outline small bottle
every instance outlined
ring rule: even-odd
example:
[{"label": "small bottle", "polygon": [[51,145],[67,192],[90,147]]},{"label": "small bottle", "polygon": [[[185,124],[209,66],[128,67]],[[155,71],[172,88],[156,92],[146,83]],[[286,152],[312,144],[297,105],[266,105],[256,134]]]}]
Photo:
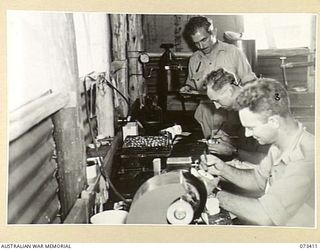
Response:
[{"label": "small bottle", "polygon": [[156,158],[154,159],[153,160],[153,166],[154,176],[159,175],[160,175],[161,171],[161,160],[160,158]]}]

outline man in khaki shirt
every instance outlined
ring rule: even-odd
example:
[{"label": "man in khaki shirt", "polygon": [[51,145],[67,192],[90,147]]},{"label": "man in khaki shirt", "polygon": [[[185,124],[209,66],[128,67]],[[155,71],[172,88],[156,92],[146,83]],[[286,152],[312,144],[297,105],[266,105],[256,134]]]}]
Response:
[{"label": "man in khaki shirt", "polygon": [[[198,16],[190,19],[185,28],[185,33],[195,45],[198,49],[191,57],[189,61],[188,72],[188,76],[184,87],[181,88],[180,92],[185,92],[191,89],[201,90],[202,86],[201,82],[208,73],[219,68],[223,68],[230,72],[234,73],[239,83],[245,83],[255,80],[256,78],[246,57],[237,47],[217,40],[217,30],[213,25],[211,19],[202,16]],[[216,110],[214,105],[212,102],[202,101],[195,111],[195,119],[200,123],[205,138],[210,137],[212,129],[217,129],[226,118],[227,111],[223,110]]]},{"label": "man in khaki shirt", "polygon": [[[208,148],[211,153],[218,155],[232,156],[244,161],[257,164],[266,156],[270,145],[261,145],[253,138],[249,138],[245,136],[245,130],[240,121],[238,113],[233,107],[237,97],[240,94],[243,87],[237,81],[234,74],[231,73],[220,67],[218,70],[213,71],[208,74],[203,82],[205,84],[207,91],[207,95],[209,98],[215,105],[217,109],[223,108],[229,111],[226,122],[221,126],[219,131],[213,131],[217,134],[212,137],[217,139],[212,141],[215,143],[208,143]],[[230,139],[235,138],[237,139]]]},{"label": "man in khaki shirt", "polygon": [[272,79],[259,79],[254,83],[246,85],[236,100],[241,122],[246,130],[246,136],[252,136],[261,144],[272,144],[267,155],[256,168],[249,170],[240,169],[227,163],[212,155],[201,157],[201,166],[212,174],[228,181],[252,193],[261,192],[256,198],[249,197],[225,191],[219,191],[216,196],[220,203],[220,206],[236,215],[242,220],[250,224],[304,227],[315,227],[315,177],[314,154],[314,136],[304,130],[303,126],[293,118],[290,112],[288,94],[280,83]]}]

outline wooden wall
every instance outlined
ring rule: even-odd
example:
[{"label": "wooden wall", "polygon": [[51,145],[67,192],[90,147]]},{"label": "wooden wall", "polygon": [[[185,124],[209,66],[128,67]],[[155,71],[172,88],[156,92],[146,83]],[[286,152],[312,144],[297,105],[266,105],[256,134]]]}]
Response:
[{"label": "wooden wall", "polygon": [[[291,110],[295,118],[305,125],[308,132],[315,133],[315,81],[314,77],[309,77],[314,75],[314,66],[310,67],[299,67],[286,69],[287,80],[288,82],[288,87],[290,98]],[[286,62],[306,62],[310,61],[312,51],[306,48],[298,48],[300,49],[284,50],[275,50],[261,51],[258,54],[258,74],[260,74],[264,77],[273,78],[281,82],[284,82],[282,72],[280,66],[280,56],[287,56]],[[304,87],[308,91],[299,93],[294,91],[294,87]]]},{"label": "wooden wall", "polygon": [[[282,69],[281,71],[280,64],[281,64],[280,57],[284,56],[288,58],[286,60],[287,63],[292,62],[307,62],[310,54],[310,50],[306,48],[299,48],[301,49],[283,50],[263,50],[259,51],[258,56],[258,66],[257,75],[261,74],[264,77],[272,78],[276,79],[281,82],[283,82]],[[289,90],[295,87],[299,86],[303,86],[308,88],[308,67],[296,67],[298,68],[286,69],[286,72]]]},{"label": "wooden wall", "polygon": [[[192,15],[143,15],[143,26],[145,50],[148,52],[158,52],[162,53],[164,51],[160,47],[161,43],[172,43],[176,45],[171,51],[178,52],[190,52],[190,49],[182,36],[182,32],[185,25]],[[255,71],[257,75],[262,74],[261,76],[273,78],[283,82],[282,72],[280,68],[280,56],[287,56],[287,62],[306,62],[310,56],[310,50],[306,48],[302,48],[294,51],[290,50],[277,50],[273,51],[267,50],[260,50],[257,54],[258,60],[257,62],[258,66]],[[243,32],[243,17],[240,15],[208,15],[208,17],[212,18],[218,30],[218,39],[223,40],[223,32],[228,31]],[[304,67],[300,67],[300,68],[288,69],[287,72],[288,81],[291,88],[298,86],[309,86],[308,89],[313,90],[309,87],[315,84],[313,79],[308,80],[310,74],[310,68]],[[147,88],[149,93],[154,93],[157,74],[158,58],[153,58],[147,66],[154,69],[151,79],[147,79]],[[181,82],[184,82],[186,75],[186,70],[182,70],[180,76]],[[180,63],[184,66],[187,66],[188,60],[183,58]]]},{"label": "wooden wall", "polygon": [[[145,50],[148,52],[164,52],[159,46],[163,43],[172,43],[176,45],[173,51],[182,52],[186,52],[191,51],[186,42],[181,35],[185,25],[188,21],[193,15],[143,15],[142,18],[143,29]],[[226,31],[243,32],[243,17],[239,15],[208,15],[206,16],[213,19],[214,26],[216,26],[218,30],[218,39],[223,40],[223,33]]]},{"label": "wooden wall", "polygon": [[[176,46],[171,50],[174,52],[192,52],[181,35],[184,27],[192,15],[143,15],[143,26],[145,50],[148,52],[157,52],[161,54],[164,50],[160,48],[161,43],[172,43]],[[287,78],[290,91],[295,87],[300,86],[308,88],[308,93],[305,93],[304,97],[311,95],[310,97],[302,100],[293,93],[292,101],[294,108],[294,112],[301,121],[305,121],[308,125],[309,131],[314,131],[314,116],[310,116],[315,105],[314,102],[314,67],[296,67],[298,68],[287,69]],[[255,69],[256,74],[265,77],[273,78],[283,82],[282,72],[280,66],[280,56],[287,56],[286,62],[306,62],[312,58],[310,49],[305,48],[301,48],[294,50],[263,50],[257,51],[257,65]],[[218,39],[223,40],[223,32],[228,31],[243,32],[243,17],[239,15],[215,15],[213,16],[207,16],[212,18],[218,30]],[[154,56],[147,65],[147,71],[153,68],[153,70],[150,78],[146,79],[146,88],[148,94],[156,94],[156,87],[158,82],[159,76],[158,66],[159,62],[159,56]],[[176,58],[183,68],[179,73],[179,79],[180,85],[183,85],[187,76],[188,57]],[[168,109],[181,110],[181,102],[176,98],[172,96],[168,105]],[[186,108],[193,109],[197,106],[195,103],[190,102]],[[303,110],[305,110],[306,115],[303,115]]]}]

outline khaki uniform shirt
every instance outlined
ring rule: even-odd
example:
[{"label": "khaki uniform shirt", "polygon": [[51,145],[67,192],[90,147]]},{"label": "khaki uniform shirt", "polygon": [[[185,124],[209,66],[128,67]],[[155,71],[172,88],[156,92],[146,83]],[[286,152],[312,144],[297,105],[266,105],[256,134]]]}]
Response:
[{"label": "khaki uniform shirt", "polygon": [[238,80],[243,83],[254,80],[256,77],[252,70],[250,65],[246,57],[243,52],[238,49],[235,45],[228,44],[220,41],[218,41],[214,48],[210,53],[206,55],[200,50],[194,52],[189,61],[188,70],[188,77],[185,83],[197,89],[201,88],[201,83],[209,72],[222,68],[228,71],[235,74]]},{"label": "khaki uniform shirt", "polygon": [[256,170],[256,179],[261,188],[266,190],[265,194],[259,200],[265,211],[268,215],[275,225],[306,227],[311,227],[315,225],[315,219],[314,215],[315,207],[315,176],[314,153],[314,136],[304,130],[299,122],[299,131],[296,136],[296,140],[288,151],[282,152],[274,145],[271,146],[267,156],[262,160],[260,165]]}]

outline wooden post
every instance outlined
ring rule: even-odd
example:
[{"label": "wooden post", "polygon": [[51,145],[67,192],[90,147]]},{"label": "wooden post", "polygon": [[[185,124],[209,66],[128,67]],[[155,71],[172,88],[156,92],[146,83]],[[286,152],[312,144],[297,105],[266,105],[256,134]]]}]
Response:
[{"label": "wooden post", "polygon": [[[96,109],[98,129],[98,134],[101,135],[113,137],[114,135],[114,113],[113,90],[104,82],[99,78],[96,85]],[[110,82],[111,56],[111,46],[110,42],[111,38],[111,31],[109,15],[102,15],[99,20],[100,22],[99,24],[95,23],[95,29],[99,29],[104,35],[100,39],[101,46],[104,48],[103,53],[101,56],[104,59],[101,67],[104,68],[105,73],[104,77]]]},{"label": "wooden post", "polygon": [[114,137],[114,114],[113,93],[112,95],[113,90],[103,81],[99,81],[98,85],[96,87],[96,103],[97,103],[96,107],[98,126],[98,133],[99,135],[103,135],[109,137]]},{"label": "wooden post", "polygon": [[[123,65],[116,70],[115,69],[114,75],[119,91],[126,97],[128,98],[128,77],[127,60],[126,56],[127,52],[127,18],[126,14],[111,14],[112,39],[113,55],[114,60],[113,63],[116,64]],[[120,111],[122,116],[126,116],[128,113],[128,106],[121,96],[116,94],[118,98],[120,106]]]},{"label": "wooden post", "polygon": [[131,102],[134,102],[138,98],[142,100],[144,94],[144,89],[145,81],[142,75],[142,66],[138,60],[142,46],[143,35],[142,32],[142,19],[141,15],[129,14],[128,17],[128,51],[129,59],[128,57],[129,63],[129,94]]},{"label": "wooden post", "polygon": [[175,45],[175,51],[177,52],[181,52],[182,50],[182,35],[183,25],[182,20],[183,16],[181,15],[174,15],[174,24],[175,30],[174,28]]},{"label": "wooden post", "polygon": [[72,14],[65,14],[62,20],[58,20],[61,24],[63,28],[58,30],[52,30],[53,36],[58,42],[55,50],[57,55],[51,59],[58,63],[65,65],[64,79],[60,79],[59,85],[63,83],[65,92],[69,94],[70,100],[65,108],[62,109],[53,116],[54,130],[54,136],[56,145],[58,169],[59,192],[62,209],[62,218],[63,220],[76,201],[86,182],[85,155],[85,146],[83,132],[81,129],[80,99],[78,70],[77,65],[77,59],[75,46],[75,34]]}]

